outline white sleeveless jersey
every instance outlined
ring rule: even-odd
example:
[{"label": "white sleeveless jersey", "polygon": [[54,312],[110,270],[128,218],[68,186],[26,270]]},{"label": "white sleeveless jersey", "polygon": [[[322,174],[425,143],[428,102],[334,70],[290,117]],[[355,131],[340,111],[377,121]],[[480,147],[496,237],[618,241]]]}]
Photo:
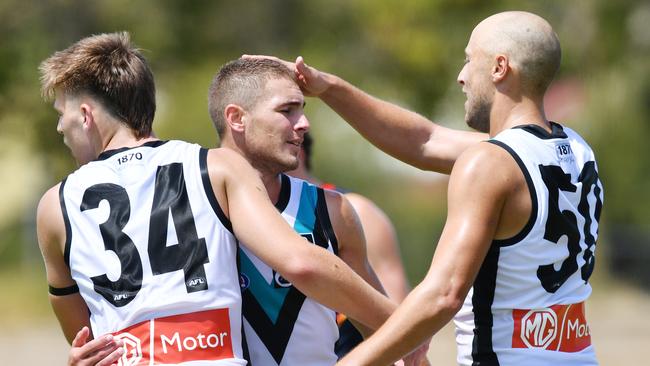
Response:
[{"label": "white sleeveless jersey", "polygon": [[[243,242],[240,251],[240,280],[242,288],[245,342],[248,347],[250,366],[271,366],[275,365],[290,366],[331,366],[338,360],[333,348],[339,335],[334,311],[308,298],[271,268],[249,251]],[[301,235],[314,244],[322,247],[334,253],[338,253],[338,245],[329,218],[323,190],[300,179],[282,175],[282,186],[279,200],[276,206],[286,221]]]},{"label": "white sleeveless jersey", "polygon": [[537,126],[522,126],[504,131],[488,141],[506,149],[523,171],[532,199],[532,210],[530,220],[519,234],[507,240],[494,240],[461,310],[455,318],[459,365],[593,365],[597,363],[584,314],[584,302],[592,292],[588,281],[594,266],[594,253],[603,198],[603,192],[593,152],[583,139],[573,131],[552,122],[552,134]]},{"label": "white sleeveless jersey", "polygon": [[107,151],[70,175],[61,184],[60,197],[66,228],[65,258],[89,310],[94,336],[112,333],[123,339],[127,351],[121,361],[121,365],[187,364],[192,365],[245,365],[241,343],[241,299],[236,262],[237,246],[229,221],[222,212],[213,193],[207,170],[207,151],[199,146],[180,141],[152,141],[138,147]]}]

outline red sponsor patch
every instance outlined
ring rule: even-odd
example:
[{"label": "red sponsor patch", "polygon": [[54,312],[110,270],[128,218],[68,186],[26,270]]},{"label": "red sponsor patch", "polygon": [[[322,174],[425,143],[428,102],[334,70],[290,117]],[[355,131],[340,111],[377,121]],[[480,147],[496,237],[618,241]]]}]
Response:
[{"label": "red sponsor patch", "polygon": [[136,324],[112,334],[124,341],[125,352],[119,362],[119,366],[131,366],[169,364],[199,360],[216,360],[234,357],[233,353],[230,324],[228,309],[217,309],[205,311],[178,315],[154,319]]},{"label": "red sponsor patch", "polygon": [[555,305],[548,308],[538,309],[515,309],[512,313],[514,324],[512,343],[512,348],[524,348],[543,349],[564,352],[578,352],[591,345],[590,331],[584,316],[584,303],[565,305]]}]

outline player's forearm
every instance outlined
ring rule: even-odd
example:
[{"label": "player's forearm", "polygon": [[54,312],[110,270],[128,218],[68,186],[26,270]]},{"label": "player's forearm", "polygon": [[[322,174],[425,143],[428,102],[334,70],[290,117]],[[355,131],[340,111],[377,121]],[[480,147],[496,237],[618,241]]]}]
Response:
[{"label": "player's forearm", "polygon": [[[363,270],[355,271],[368,283],[375,289],[384,295],[388,297],[387,293],[375,272],[368,262],[363,265]],[[370,328],[360,323],[355,319],[349,318],[355,327],[362,335],[364,339],[368,338],[377,328]]]},{"label": "player's forearm", "polygon": [[427,340],[447,323],[453,316],[457,310],[456,301],[447,301],[444,296],[436,295],[437,290],[421,284],[412,291],[393,314],[380,329],[345,357],[338,365],[387,365],[400,359]]},{"label": "player's forearm", "polygon": [[334,75],[328,75],[327,79],[330,85],[328,89],[318,96],[369,141],[383,151],[407,163],[424,169],[423,152],[423,147],[430,137],[434,124],[421,116],[398,106],[378,99],[364,92],[347,82]]},{"label": "player's forearm", "polygon": [[342,260],[319,248],[308,248],[311,249],[319,249],[317,253],[312,253],[312,257],[310,269],[305,271],[291,280],[294,285],[309,297],[328,307],[345,314],[372,329],[378,329],[396,308],[396,304],[373,288],[345,264]]},{"label": "player's forearm", "polygon": [[[85,326],[91,327],[88,315],[88,310],[85,303],[78,293],[64,296],[59,296],[49,295],[50,302],[68,343],[71,343],[79,330]],[[90,336],[92,339],[92,332]]]}]

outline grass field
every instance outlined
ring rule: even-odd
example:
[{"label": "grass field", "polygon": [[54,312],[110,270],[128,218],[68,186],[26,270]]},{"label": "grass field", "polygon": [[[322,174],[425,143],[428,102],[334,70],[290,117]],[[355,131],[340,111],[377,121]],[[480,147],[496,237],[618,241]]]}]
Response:
[{"label": "grass field", "polygon": [[[66,363],[68,347],[47,301],[47,290],[41,266],[35,265],[36,270],[0,270],[0,281],[3,295],[0,304],[0,352],[3,356],[2,365],[21,366],[48,365],[62,365]],[[650,309],[650,295],[599,274],[593,281],[594,293],[587,303],[587,317],[591,329],[592,339],[601,365],[644,365],[650,357],[650,317],[646,315]],[[433,338],[430,349],[429,356],[432,365],[455,365],[455,352],[453,326],[449,325]]]}]

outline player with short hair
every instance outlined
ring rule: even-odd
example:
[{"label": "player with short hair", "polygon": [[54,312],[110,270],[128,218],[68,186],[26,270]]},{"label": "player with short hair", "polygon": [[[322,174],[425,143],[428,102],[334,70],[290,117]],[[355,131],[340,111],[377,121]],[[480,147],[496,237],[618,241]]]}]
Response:
[{"label": "player with short hair", "polygon": [[[265,59],[255,60],[238,59],[225,64],[214,77],[209,90],[208,100],[209,112],[220,138],[220,146],[238,152],[256,169],[272,202],[288,223],[311,243],[336,254],[363,278],[380,291],[381,286],[367,260],[364,234],[353,207],[342,194],[313,185],[306,181],[283,174],[299,166],[299,155],[310,123],[304,113],[304,97],[295,81],[293,73],[281,63]],[[289,281],[278,274],[262,259],[249,249],[243,240],[239,255],[243,302],[244,333],[252,365],[332,365],[338,360],[333,346],[339,337],[335,311],[306,296]]]},{"label": "player with short hair", "polygon": [[339,78],[307,66],[301,58],[289,66],[294,69],[306,94],[318,96],[375,145],[390,154],[417,167],[438,171],[450,171],[447,220],[426,277],[407,297],[384,325],[341,361],[340,365],[374,365],[392,362],[439,330],[455,316],[459,365],[597,365],[584,312],[584,304],[591,292],[589,281],[594,265],[594,256],[603,192],[593,151],[575,131],[546,119],[543,106],[544,95],[560,65],[561,52],[558,38],[548,22],[535,14],[511,10],[485,18],[474,29],[467,44],[465,63],[457,79],[467,97],[465,119],[469,126],[489,134],[485,142],[474,143],[481,135],[446,129],[416,114],[370,96]]},{"label": "player with short hair", "polygon": [[[131,43],[127,33],[112,33],[87,37],[46,59],[40,66],[43,94],[55,98],[54,106],[59,114],[57,130],[81,167],[45,193],[39,204],[37,216],[38,241],[44,258],[52,305],[67,339],[71,341],[78,330],[69,359],[72,364],[108,364],[121,360],[122,364],[245,365],[241,331],[241,298],[237,260],[238,240],[246,242],[249,250],[274,268],[307,295],[340,311],[348,312],[370,328],[377,328],[395,307],[389,300],[366,283],[338,258],[317,246],[309,245],[288,226],[270,202],[258,175],[242,157],[229,149],[207,149],[182,141],[160,141],[151,133],[155,107],[155,92],[153,76],[143,56]],[[100,338],[86,345],[89,325]]]}]

